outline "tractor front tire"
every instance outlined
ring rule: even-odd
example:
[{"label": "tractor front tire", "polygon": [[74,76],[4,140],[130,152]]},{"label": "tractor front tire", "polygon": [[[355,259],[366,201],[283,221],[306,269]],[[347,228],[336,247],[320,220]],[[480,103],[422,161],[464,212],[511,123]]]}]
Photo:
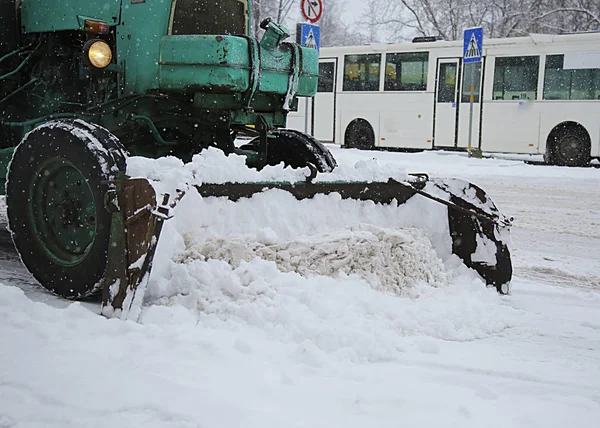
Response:
[{"label": "tractor front tire", "polygon": [[14,244],[28,270],[44,287],[62,297],[72,299],[82,299],[99,291],[105,274],[111,223],[111,215],[104,206],[104,195],[109,186],[108,181],[115,180],[126,167],[125,151],[117,138],[103,128],[78,120],[49,121],[28,133],[15,150],[8,170],[6,190],[6,198],[9,226]]}]

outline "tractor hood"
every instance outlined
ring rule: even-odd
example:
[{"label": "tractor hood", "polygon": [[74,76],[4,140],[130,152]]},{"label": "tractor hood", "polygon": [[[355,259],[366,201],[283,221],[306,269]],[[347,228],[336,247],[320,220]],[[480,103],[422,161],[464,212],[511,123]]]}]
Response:
[{"label": "tractor hood", "polygon": [[200,92],[223,93],[241,93],[252,90],[252,85],[257,85],[256,92],[284,95],[289,92],[291,83],[296,85],[295,94],[299,96],[312,96],[316,93],[318,73],[318,54],[316,50],[285,42],[277,44],[258,43],[250,38],[226,35],[172,35],[163,37],[160,42],[159,75],[159,88],[163,90],[189,93]]},{"label": "tractor hood", "polygon": [[71,30],[80,30],[84,28],[84,23],[86,19],[92,19],[103,22],[111,26],[116,26],[119,21],[121,6],[121,0],[55,0],[51,1],[45,0],[22,0],[21,5],[21,24],[24,33],[38,33]]}]

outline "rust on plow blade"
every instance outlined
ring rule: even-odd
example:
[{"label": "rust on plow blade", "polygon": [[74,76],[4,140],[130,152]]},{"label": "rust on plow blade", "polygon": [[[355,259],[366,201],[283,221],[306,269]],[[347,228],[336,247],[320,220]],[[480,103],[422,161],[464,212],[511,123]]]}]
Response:
[{"label": "rust on plow blade", "polygon": [[[279,189],[289,192],[298,200],[308,199],[320,194],[338,193],[342,199],[364,200],[382,204],[395,203],[400,206],[418,194],[446,206],[453,252],[469,267],[477,271],[489,286],[493,286],[502,294],[508,293],[512,272],[510,254],[506,243],[503,239],[503,230],[510,228],[510,221],[500,213],[482,189],[470,183],[455,179],[443,180],[430,180],[426,174],[415,174],[410,181],[401,182],[391,179],[386,182],[312,182],[311,177],[305,182],[292,183],[276,182],[205,184],[195,186],[201,197],[225,197],[233,201],[246,198],[270,189]],[[167,194],[163,199],[162,206],[158,206],[153,188],[145,179],[124,179],[117,182],[115,195],[107,199],[113,201],[113,217],[107,276],[103,293],[103,314],[108,317],[138,317],[130,313],[134,307],[138,312],[145,289],[152,267],[152,262],[164,220],[168,219],[169,211],[184,194],[180,193],[169,205]],[[485,247],[487,258],[482,259],[477,251],[480,244]],[[424,190],[428,182],[433,183],[434,192]]]}]

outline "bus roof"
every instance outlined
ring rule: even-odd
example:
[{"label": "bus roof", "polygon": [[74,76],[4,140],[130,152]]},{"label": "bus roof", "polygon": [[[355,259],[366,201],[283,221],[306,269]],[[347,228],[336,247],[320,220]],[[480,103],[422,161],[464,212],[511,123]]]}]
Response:
[{"label": "bus roof", "polygon": [[[586,33],[581,33],[554,35],[550,34],[533,34],[523,37],[512,37],[508,38],[484,39],[483,46],[485,55],[486,49],[507,47],[511,45],[518,46],[536,46],[543,45],[547,46],[560,45],[592,45],[594,49],[600,51],[600,32],[590,32]],[[462,48],[463,44],[463,40],[446,41],[440,40],[441,41],[410,43],[373,43],[364,45],[332,47],[325,47],[321,48],[320,57],[344,54],[375,53],[406,51],[427,51],[447,48],[450,49]]]}]

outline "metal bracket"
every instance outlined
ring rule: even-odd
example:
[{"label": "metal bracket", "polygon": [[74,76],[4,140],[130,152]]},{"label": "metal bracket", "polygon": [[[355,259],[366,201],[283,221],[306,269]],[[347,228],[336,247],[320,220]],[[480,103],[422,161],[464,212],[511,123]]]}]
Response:
[{"label": "metal bracket", "polygon": [[249,37],[245,37],[248,42],[250,61],[250,81],[248,90],[244,93],[243,103],[246,109],[252,110],[251,103],[258,89],[261,80],[260,57],[259,43],[256,39]]},{"label": "metal bracket", "polygon": [[310,173],[306,178],[305,182],[309,184],[311,184],[316,177],[318,173],[318,171],[316,167],[313,163],[308,162],[306,165],[309,168],[310,172]]},{"label": "metal bracket", "polygon": [[[138,294],[138,289],[144,289],[148,281],[154,255],[164,221],[169,218],[168,195],[165,195],[162,206],[157,206],[155,190],[146,179],[129,179],[124,175],[112,183],[116,190],[107,192],[104,203],[112,214],[111,232],[109,242],[106,276],[104,282],[101,313],[107,317],[129,318],[137,296],[143,299],[143,292]],[[137,318],[137,314],[133,314],[132,318]]]},{"label": "metal bracket", "polygon": [[266,119],[261,115],[257,113],[256,118],[255,128],[259,133],[259,167],[261,168],[268,164],[268,137],[269,125]]},{"label": "metal bracket", "polygon": [[292,55],[291,66],[291,71],[288,80],[288,86],[284,101],[282,108],[287,111],[291,110],[291,106],[294,99],[298,90],[298,86],[300,70],[300,50],[298,44],[294,43],[283,43],[289,46]]}]

